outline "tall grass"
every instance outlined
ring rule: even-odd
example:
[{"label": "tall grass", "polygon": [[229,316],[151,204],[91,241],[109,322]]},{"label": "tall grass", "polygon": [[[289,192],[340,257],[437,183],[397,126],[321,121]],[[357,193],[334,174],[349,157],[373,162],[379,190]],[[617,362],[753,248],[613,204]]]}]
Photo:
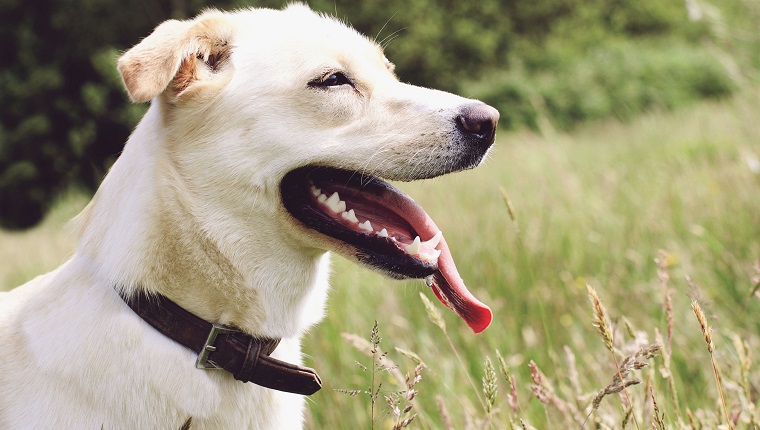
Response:
[{"label": "tall grass", "polygon": [[[422,281],[393,282],[336,257],[327,319],[303,338],[307,364],[319,370],[326,387],[310,399],[310,428],[393,428],[413,416],[407,428],[687,428],[692,422],[695,428],[757,428],[759,374],[751,352],[760,350],[760,298],[752,291],[760,282],[754,264],[760,257],[760,122],[745,120],[760,116],[757,98],[744,95],[725,102],[706,104],[673,113],[650,114],[625,124],[610,122],[583,127],[568,135],[501,134],[487,163],[477,170],[401,186],[423,205],[443,231],[468,287],[494,310],[494,325],[478,336],[453,314],[441,307]],[[73,242],[59,227],[85,203],[83,198],[75,196],[65,199],[44,226],[25,234],[0,233],[0,288],[9,288],[60,264],[73,249]],[[383,336],[383,356],[394,365],[355,366],[369,359],[344,339],[369,338],[376,319]],[[604,307],[612,344],[606,345],[596,332],[586,286],[592,286]],[[709,323],[714,349],[706,355],[703,334],[690,303],[696,299]],[[411,388],[399,374],[413,375],[421,361],[425,375]],[[431,300],[441,320],[431,321],[420,293]],[[355,390],[374,393],[372,405],[366,396],[345,394]],[[647,350],[651,345],[659,345],[659,357]],[[416,394],[408,403],[405,396],[412,388]],[[723,408],[716,383],[726,399]]]},{"label": "tall grass", "polygon": [[[750,352],[760,350],[760,299],[750,296],[754,263],[760,256],[760,172],[754,167],[760,155],[758,122],[745,120],[760,114],[756,98],[749,96],[723,103],[707,104],[674,113],[646,115],[628,124],[609,122],[585,127],[569,135],[538,136],[528,133],[501,136],[489,161],[478,170],[402,186],[427,209],[445,233],[466,284],[495,311],[493,327],[476,336],[452,313],[443,311],[446,334],[429,320],[418,293],[430,295],[422,281],[394,283],[340,259],[336,263],[328,319],[306,338],[305,349],[329,386],[341,388],[366,385],[365,376],[349,368],[357,353],[334,341],[341,331],[367,330],[379,319],[387,344],[416,352],[428,367],[417,398],[418,428],[463,428],[488,416],[494,429],[533,424],[538,428],[569,428],[556,407],[543,405],[531,390],[531,359],[553,384],[556,397],[586,413],[595,395],[618,373],[607,349],[595,334],[585,286],[592,285],[604,301],[616,334],[614,348],[620,360],[656,342],[666,349],[644,369],[631,372],[642,384],[627,388],[631,399],[614,402],[606,399],[592,417],[593,426],[619,428],[626,415],[629,428],[652,428],[655,400],[662,424],[669,429],[701,421],[706,429],[726,422],[716,391],[712,366],[690,303],[697,298],[714,326],[715,359],[723,373],[728,414],[747,428],[755,413],[760,373],[752,366],[744,379],[733,338],[748,343]],[[360,401],[326,390],[314,398],[314,428],[366,426],[368,418]],[[519,404],[508,405],[506,394],[496,404],[496,413],[486,414],[480,392],[472,387],[485,376],[485,360],[500,350],[516,385],[514,391],[503,377],[499,381],[498,393],[516,393]],[[511,220],[502,188],[511,203],[515,221]],[[736,383],[746,379],[746,394]],[[404,357],[396,353],[397,363],[403,367]],[[685,281],[688,274],[699,287]]]}]

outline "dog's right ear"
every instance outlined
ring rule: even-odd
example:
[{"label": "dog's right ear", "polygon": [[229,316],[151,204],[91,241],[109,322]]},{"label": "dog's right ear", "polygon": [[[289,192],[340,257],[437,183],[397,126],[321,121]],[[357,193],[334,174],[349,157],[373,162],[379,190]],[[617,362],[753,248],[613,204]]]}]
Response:
[{"label": "dog's right ear", "polygon": [[117,66],[130,98],[135,102],[146,102],[166,91],[171,91],[173,96],[180,97],[185,93],[198,93],[192,89],[210,87],[218,87],[229,79],[229,67],[227,61],[231,51],[232,26],[220,12],[210,11],[191,21],[168,20],[159,25],[151,34],[120,57]]}]

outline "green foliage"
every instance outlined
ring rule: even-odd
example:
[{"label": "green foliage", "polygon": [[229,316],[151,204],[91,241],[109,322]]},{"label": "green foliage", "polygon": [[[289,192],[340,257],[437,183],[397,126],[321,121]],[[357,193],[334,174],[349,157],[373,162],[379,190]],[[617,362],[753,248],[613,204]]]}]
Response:
[{"label": "green foliage", "polygon": [[[652,108],[675,108],[703,97],[721,97],[734,89],[723,67],[701,46],[717,42],[739,70],[758,66],[760,47],[757,36],[729,38],[723,30],[735,22],[741,28],[750,28],[757,11],[747,6],[743,0],[728,0],[720,4],[721,9],[705,8],[699,21],[690,21],[682,3],[653,0],[544,0],[528,2],[429,0],[310,0],[311,7],[345,20],[384,46],[402,81],[479,97],[501,108],[503,126],[541,128],[547,121],[564,130],[584,121],[608,117],[629,118]],[[57,193],[73,185],[93,191],[119,152],[145,107],[128,103],[114,66],[117,55],[137,42],[164,19],[193,16],[211,2],[207,0],[162,0],[153,2],[100,0],[40,1],[0,0],[0,35],[7,45],[0,69],[0,173],[0,227],[25,228],[38,222]],[[258,6],[281,8],[287,0],[223,0],[212,3],[219,8]]]},{"label": "green foliage", "polygon": [[529,127],[535,129],[540,128],[540,118],[545,117],[557,128],[567,130],[583,122],[611,117],[626,120],[653,109],[673,109],[704,99],[726,97],[736,89],[736,85],[719,61],[703,49],[676,41],[659,46],[663,43],[622,41],[615,43],[609,43],[588,51],[585,55],[567,59],[552,70],[531,73],[523,68],[513,68],[470,86],[469,93],[499,109],[502,115],[502,124],[509,128]]},{"label": "green foliage", "polygon": [[173,1],[149,2],[127,0],[117,4],[108,0],[37,1],[3,0],[0,4],[0,37],[6,43],[0,73],[0,167],[0,227],[23,228],[35,225],[46,212],[57,194],[73,185],[94,190],[121,149],[132,128],[144,111],[144,106],[130,105],[115,69],[115,60],[119,52],[149,33],[156,24],[172,15],[173,5],[185,5],[177,14],[195,13],[206,4],[200,1],[177,2]]}]

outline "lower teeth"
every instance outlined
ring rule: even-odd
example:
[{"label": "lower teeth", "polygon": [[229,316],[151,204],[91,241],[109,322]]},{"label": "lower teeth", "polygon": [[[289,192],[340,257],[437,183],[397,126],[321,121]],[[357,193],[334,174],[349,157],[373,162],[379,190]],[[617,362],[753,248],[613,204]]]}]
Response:
[{"label": "lower teeth", "polygon": [[429,275],[429,276],[424,278],[424,280],[425,284],[429,287],[431,287],[434,285],[433,280],[433,275]]}]

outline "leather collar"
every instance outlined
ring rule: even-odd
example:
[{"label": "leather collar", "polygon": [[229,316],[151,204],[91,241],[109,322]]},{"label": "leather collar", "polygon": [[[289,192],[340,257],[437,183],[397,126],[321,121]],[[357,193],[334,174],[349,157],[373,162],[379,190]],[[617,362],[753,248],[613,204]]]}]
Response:
[{"label": "leather collar", "polygon": [[251,336],[232,327],[210,323],[189,312],[162,295],[139,292],[127,297],[121,295],[124,300],[135,313],[165,336],[198,354],[196,367],[200,369],[223,369],[230,373],[239,381],[250,382],[271,389],[303,395],[311,395],[320,389],[322,384],[320,378],[313,369],[284,362],[270,357],[281,339],[262,339]]}]

